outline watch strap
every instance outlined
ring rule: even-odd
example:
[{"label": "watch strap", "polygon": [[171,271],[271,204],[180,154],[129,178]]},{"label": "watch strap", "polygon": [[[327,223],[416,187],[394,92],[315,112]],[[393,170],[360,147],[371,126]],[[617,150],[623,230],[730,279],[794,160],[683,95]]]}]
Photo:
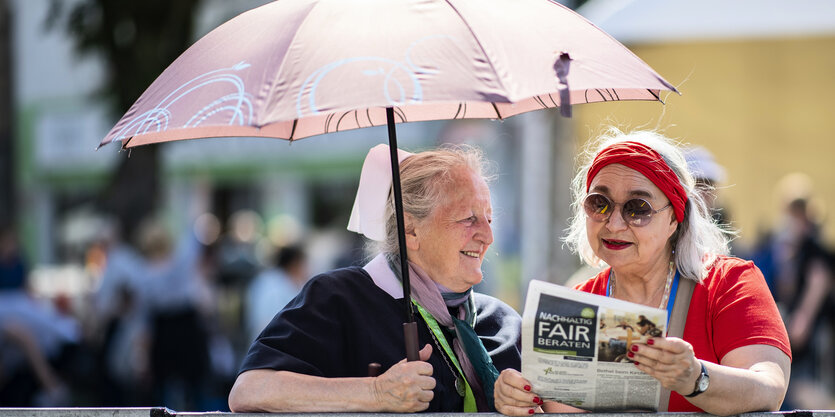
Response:
[{"label": "watch strap", "polygon": [[702,361],[699,361],[701,366],[701,371],[699,376],[696,381],[695,385],[694,390],[691,394],[685,395],[685,397],[690,398],[694,397],[704,392],[701,388],[701,381],[706,378],[709,378],[707,369]]}]

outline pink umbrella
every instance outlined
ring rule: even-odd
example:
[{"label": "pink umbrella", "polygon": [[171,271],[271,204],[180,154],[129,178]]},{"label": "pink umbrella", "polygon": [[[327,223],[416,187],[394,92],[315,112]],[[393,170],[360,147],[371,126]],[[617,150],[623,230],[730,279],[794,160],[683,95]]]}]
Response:
[{"label": "pink umbrella", "polygon": [[191,138],[258,136],[293,140],[326,133],[388,124],[401,251],[405,301],[410,321],[413,315],[409,294],[396,150],[395,123],[458,118],[504,118],[536,109],[560,107],[562,115],[570,116],[571,104],[618,100],[659,100],[660,90],[677,91],[627,48],[574,12],[550,0],[279,0],[239,15],[197,41],[159,76],[101,142],[100,146],[118,140],[126,147]]}]

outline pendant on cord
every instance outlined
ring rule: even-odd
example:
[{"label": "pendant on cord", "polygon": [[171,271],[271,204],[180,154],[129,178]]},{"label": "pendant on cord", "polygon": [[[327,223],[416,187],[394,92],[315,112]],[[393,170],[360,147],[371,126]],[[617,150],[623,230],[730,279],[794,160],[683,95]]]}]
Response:
[{"label": "pendant on cord", "polygon": [[455,388],[459,396],[464,397],[466,392],[465,384],[460,376],[456,376],[455,379],[455,383],[454,381]]}]

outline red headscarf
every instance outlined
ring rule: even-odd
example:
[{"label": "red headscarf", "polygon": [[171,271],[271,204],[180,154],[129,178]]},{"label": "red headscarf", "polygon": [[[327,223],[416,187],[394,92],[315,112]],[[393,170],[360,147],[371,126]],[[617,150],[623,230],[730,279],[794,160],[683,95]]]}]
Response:
[{"label": "red headscarf", "polygon": [[671,202],[677,220],[680,224],[684,219],[685,206],[687,201],[687,195],[679,179],[659,154],[651,148],[643,144],[631,141],[626,141],[613,144],[599,152],[588,171],[587,178],[587,192],[593,179],[602,168],[610,164],[620,164],[637,171],[642,174],[660,189]]}]

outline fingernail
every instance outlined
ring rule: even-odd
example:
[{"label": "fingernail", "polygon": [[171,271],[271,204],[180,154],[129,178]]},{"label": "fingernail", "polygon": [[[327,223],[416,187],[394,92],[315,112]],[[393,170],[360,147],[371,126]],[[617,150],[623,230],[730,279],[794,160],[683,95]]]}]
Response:
[{"label": "fingernail", "polygon": [[630,358],[633,358],[634,357],[634,353],[632,352],[627,352],[627,356]]},{"label": "fingernail", "polygon": [[533,400],[533,402],[537,404],[541,404],[542,402],[542,400],[538,397],[534,397]]},{"label": "fingernail", "polygon": [[636,366],[640,365],[639,362],[635,361],[634,363]]},{"label": "fingernail", "polygon": [[529,391],[531,390],[531,386],[529,385],[525,385],[524,388],[525,391]]},{"label": "fingernail", "polygon": [[528,414],[534,414],[535,410],[534,412],[534,409],[529,409],[528,412]]},{"label": "fingernail", "polygon": [[646,343],[649,345],[653,345],[654,343],[654,339],[648,339]]},{"label": "fingernail", "polygon": [[637,352],[638,350],[638,346],[636,345],[632,345],[631,347],[631,351],[633,352]]}]

